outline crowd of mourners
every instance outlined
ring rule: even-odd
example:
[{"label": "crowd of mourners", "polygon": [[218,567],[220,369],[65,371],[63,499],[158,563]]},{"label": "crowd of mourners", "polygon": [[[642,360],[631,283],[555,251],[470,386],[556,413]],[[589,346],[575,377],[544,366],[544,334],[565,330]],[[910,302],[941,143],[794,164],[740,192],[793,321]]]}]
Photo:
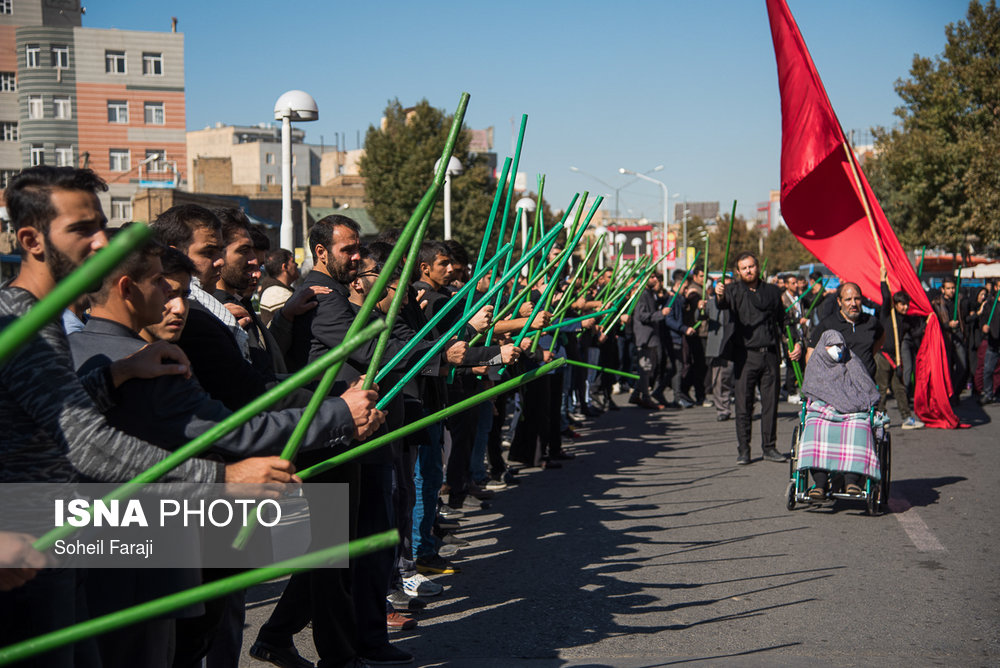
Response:
[{"label": "crowd of mourners", "polygon": [[[399,547],[352,559],[349,567],[292,574],[268,620],[257,631],[249,655],[280,666],[311,666],[299,655],[292,638],[309,626],[320,666],[407,664],[414,657],[390,642],[390,632],[413,628],[429,598],[442,595],[441,577],[457,574],[463,514],[487,506],[496,493],[517,484],[521,468],[557,469],[573,457],[562,445],[578,436],[575,426],[618,407],[614,395],[627,393],[633,411],[713,407],[719,421],[735,419],[738,464],[749,464],[754,403],[761,402],[762,455],[767,460],[785,461],[774,442],[778,401],[801,402],[798,379],[825,330],[835,329],[880,388],[880,410],[892,394],[906,430],[924,426],[911,410],[915,359],[925,321],[907,314],[910,298],[882,283],[881,308],[848,281],[828,290],[826,276],[784,274],[764,280],[752,252],[736,256],[733,275],[711,282],[701,269],[652,275],[635,289],[634,308],[603,331],[596,316],[532,337],[551,323],[552,313],[534,307],[547,293],[544,278],[515,312],[495,320],[492,305],[463,316],[463,307],[449,310],[419,342],[414,339],[473,273],[469,250],[454,241],[424,240],[410,281],[399,284],[399,266],[375,304],[376,316],[384,315],[398,290],[406,294],[382,360],[400,359],[390,373],[369,390],[362,383],[376,346],[374,338],[354,349],[311,423],[294,464],[278,457],[313,395],[307,385],[166,475],[163,481],[288,483],[297,471],[458,403],[499,383],[562,357],[591,366],[569,365],[309,479],[302,488],[308,498],[311,482],[348,483],[351,538],[398,529]],[[155,240],[129,256],[58,321],[48,324],[0,368],[0,413],[4,426],[0,482],[127,481],[343,342],[397,243],[401,230],[388,229],[366,244],[351,218],[332,214],[308,230],[309,271],[303,275],[291,251],[279,248],[237,208],[208,209],[188,204],[171,207],[151,222]],[[105,184],[89,170],[41,167],[24,170],[5,191],[7,209],[22,250],[22,272],[0,288],[0,328],[11,325],[112,237],[98,201]],[[0,647],[192,585],[171,571],[59,569],[31,548],[31,534],[0,532]],[[246,600],[242,591],[45,654],[26,666],[237,666],[242,652]],[[947,279],[931,300],[947,336],[955,397],[969,387],[984,404],[994,398],[1000,317],[989,320],[996,284],[960,295]],[[555,281],[552,304],[568,293],[572,301],[559,320],[575,319],[610,308],[602,299],[617,273],[610,267],[569,285],[568,272]],[[413,368],[417,371],[381,411],[375,404]],[[204,569],[199,578],[204,583],[230,575],[231,571]],[[480,295],[491,286],[488,273],[473,290]],[[523,277],[501,294],[507,299],[526,282]],[[457,324],[457,335],[430,349]]]}]

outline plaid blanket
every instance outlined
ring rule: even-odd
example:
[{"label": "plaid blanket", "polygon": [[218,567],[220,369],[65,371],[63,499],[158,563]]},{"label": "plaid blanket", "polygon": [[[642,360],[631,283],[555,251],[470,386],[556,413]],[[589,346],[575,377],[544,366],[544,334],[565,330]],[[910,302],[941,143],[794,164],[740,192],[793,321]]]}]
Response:
[{"label": "plaid blanket", "polygon": [[810,400],[807,406],[805,421],[798,448],[798,470],[819,469],[834,472],[847,472],[856,473],[877,480],[881,479],[880,465],[874,449],[874,438],[868,412],[839,413],[826,403]]}]

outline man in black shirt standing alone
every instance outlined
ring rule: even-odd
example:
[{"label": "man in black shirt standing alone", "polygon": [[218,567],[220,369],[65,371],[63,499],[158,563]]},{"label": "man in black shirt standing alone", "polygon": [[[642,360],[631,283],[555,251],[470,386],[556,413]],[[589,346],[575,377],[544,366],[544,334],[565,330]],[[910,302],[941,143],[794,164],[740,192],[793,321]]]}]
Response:
[{"label": "man in black shirt standing alone", "polygon": [[[733,347],[736,428],[738,441],[738,465],[750,464],[750,443],[755,390],[759,386],[761,397],[761,426],[763,458],[769,461],[783,462],[787,458],[776,450],[777,405],[779,392],[779,352],[780,330],[783,326],[785,314],[781,299],[781,289],[760,280],[758,260],[753,253],[743,252],[737,257],[736,264],[739,281],[726,285],[721,281],[715,286],[718,309],[731,311],[734,326]],[[802,357],[802,345],[797,343],[788,356],[792,361]]]}]

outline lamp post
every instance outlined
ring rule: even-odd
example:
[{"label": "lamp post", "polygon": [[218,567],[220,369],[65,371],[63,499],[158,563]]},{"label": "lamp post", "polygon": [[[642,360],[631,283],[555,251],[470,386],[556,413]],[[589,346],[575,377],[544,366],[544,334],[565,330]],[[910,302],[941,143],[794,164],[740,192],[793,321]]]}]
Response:
[{"label": "lamp post", "polygon": [[[523,197],[515,204],[515,210],[520,210],[520,217],[519,221],[521,230],[522,252],[526,251],[528,247],[528,234],[527,229],[526,214],[536,210],[536,204],[531,198]],[[522,275],[527,276],[528,272],[527,265],[522,270]]]},{"label": "lamp post", "polygon": [[642,239],[638,237],[634,237],[630,242],[633,248],[634,254],[634,259],[638,259],[639,255],[639,247],[643,244]]},{"label": "lamp post", "polygon": [[[652,178],[644,174],[622,168],[618,169],[621,174],[629,174],[658,185],[661,187],[663,194],[663,236],[664,252],[662,257],[663,263],[662,271],[666,277],[667,274],[667,263],[665,250],[668,231],[668,218],[669,198],[667,186],[661,181]],[[685,251],[685,265],[686,263],[686,224],[683,233]],[[652,171],[659,171],[663,166],[661,165]]]},{"label": "lamp post", "polygon": [[[444,239],[449,241],[452,237],[451,232],[451,177],[463,173],[463,167],[460,161],[455,156],[451,156],[448,163],[445,174],[444,191]],[[434,165],[434,172],[436,173],[440,162],[439,158]]]},{"label": "lamp post", "polygon": [[[598,225],[594,230],[595,240],[606,239],[604,236],[608,230],[602,225]],[[604,270],[604,263],[605,249],[602,248],[598,253],[598,270]]]},{"label": "lamp post", "polygon": [[312,96],[300,90],[290,90],[280,96],[274,106],[274,119],[282,121],[282,215],[280,231],[280,246],[287,250],[294,250],[294,236],[292,220],[292,159],[291,136],[291,121],[316,121],[319,116],[317,103]]},{"label": "lamp post", "polygon": [[623,247],[627,239],[626,234],[618,232],[615,236],[615,241],[617,248],[617,257],[621,257],[622,253]]}]

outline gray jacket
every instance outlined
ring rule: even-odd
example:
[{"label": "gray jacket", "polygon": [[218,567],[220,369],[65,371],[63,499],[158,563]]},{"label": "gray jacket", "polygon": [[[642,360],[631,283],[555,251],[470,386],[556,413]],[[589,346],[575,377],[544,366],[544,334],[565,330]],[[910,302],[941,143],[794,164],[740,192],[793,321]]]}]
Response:
[{"label": "gray jacket", "polygon": [[[120,387],[120,402],[107,412],[109,423],[125,432],[171,450],[183,445],[229,416],[232,412],[220,402],[211,398],[195,379],[175,375],[149,379],[131,379]],[[303,409],[292,408],[262,412],[215,442],[211,449],[228,460],[279,454],[303,413]],[[134,353],[146,344],[129,329],[115,322],[99,318],[91,318],[84,330],[69,337],[74,365],[80,375]],[[354,423],[346,403],[340,398],[328,398],[322,404],[303,441],[303,450],[331,445],[348,446],[354,433]]]},{"label": "gray jacket", "polygon": [[705,357],[719,357],[731,359],[731,340],[734,330],[731,313],[728,309],[719,309],[714,294],[707,301],[706,307],[708,316],[707,325],[708,332],[705,350]]},{"label": "gray jacket", "polygon": [[646,288],[637,300],[633,321],[633,329],[636,347],[657,347],[661,345],[659,334],[659,329],[663,319],[661,310],[657,307],[656,298],[652,290]]}]

